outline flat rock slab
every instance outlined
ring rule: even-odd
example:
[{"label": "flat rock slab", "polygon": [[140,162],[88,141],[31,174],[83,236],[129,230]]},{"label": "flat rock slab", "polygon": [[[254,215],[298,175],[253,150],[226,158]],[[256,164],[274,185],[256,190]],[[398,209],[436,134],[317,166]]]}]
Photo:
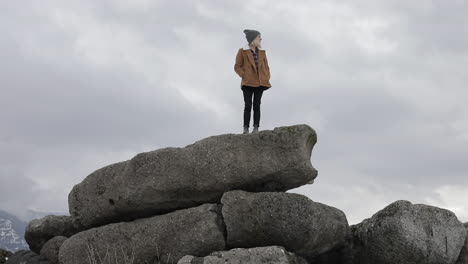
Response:
[{"label": "flat rock slab", "polygon": [[180,210],[163,215],[140,219],[130,222],[115,223],[87,230],[76,234],[65,241],[60,248],[59,255],[59,264],[106,263],[175,263],[181,258],[186,255],[205,256],[214,251],[225,250],[224,226],[221,219],[219,205],[206,204],[193,208]]},{"label": "flat rock slab", "polygon": [[69,195],[69,210],[76,223],[85,229],[114,222],[125,221],[192,207],[207,203],[218,203],[224,192],[231,190],[243,190],[255,192],[270,191],[284,191],[295,188],[313,181],[317,174],[311,163],[311,153],[317,139],[315,131],[307,125],[286,126],[251,134],[227,134],[209,137],[182,148],[165,148],[150,152],[140,153],[130,160],[113,164],[95,171],[74,187]]},{"label": "flat rock slab", "polygon": [[340,210],[320,203],[314,202],[305,196],[299,194],[274,192],[254,193],[242,191],[231,191],[224,194],[221,200],[222,206],[222,212],[227,232],[227,248],[248,248],[278,245],[284,247],[289,251],[299,255],[309,260],[332,249],[343,245],[349,232],[349,227],[345,214]]},{"label": "flat rock slab", "polygon": [[25,239],[29,246],[32,251],[39,254],[43,246],[47,241],[56,236],[63,236],[68,237],[76,234],[79,230],[73,223],[71,216],[63,216],[49,215],[39,219],[35,219],[30,221],[25,231]]},{"label": "flat rock slab", "polygon": [[203,257],[186,256],[177,262],[177,264],[308,264],[306,260],[292,253],[286,251],[283,247],[273,246],[269,247],[247,248],[238,248],[227,251],[220,251],[211,253],[209,256]]},{"label": "flat rock slab", "polygon": [[392,264],[396,263],[403,264],[423,263],[428,264],[453,264],[457,259],[465,240],[466,232],[465,227],[457,218],[454,213],[448,210],[422,204],[412,204],[407,201],[400,200],[389,205],[369,218],[358,224],[351,227],[353,239],[354,263],[365,264]]}]

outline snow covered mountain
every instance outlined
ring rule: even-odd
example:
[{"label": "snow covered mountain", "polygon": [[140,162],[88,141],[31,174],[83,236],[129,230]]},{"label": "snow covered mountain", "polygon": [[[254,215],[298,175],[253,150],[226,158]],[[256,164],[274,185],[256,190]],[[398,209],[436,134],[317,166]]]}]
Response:
[{"label": "snow covered mountain", "polygon": [[29,249],[29,248],[24,238],[25,229],[27,225],[27,223],[20,220],[15,216],[7,212],[0,210],[0,247],[9,251],[14,252],[21,249]]}]

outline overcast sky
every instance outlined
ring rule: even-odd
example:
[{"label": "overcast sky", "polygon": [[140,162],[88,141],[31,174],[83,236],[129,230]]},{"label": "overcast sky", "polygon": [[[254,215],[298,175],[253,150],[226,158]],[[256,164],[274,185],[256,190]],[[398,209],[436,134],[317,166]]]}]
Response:
[{"label": "overcast sky", "polygon": [[0,2],[0,208],[18,214],[28,209],[52,212],[68,212],[67,196],[72,187],[98,168],[131,158],[138,153],[166,147],[182,147],[209,136],[227,133],[242,133],[243,102],[240,80],[233,69],[237,49],[247,44],[243,29],[255,29],[261,32],[271,71],[271,88],[263,94],[260,130],[305,123],[317,130],[318,140],[312,154],[312,163],[320,173],[314,184],[291,190],[345,211],[350,224],[358,223],[392,202],[402,199],[451,209],[464,222],[468,221],[468,73],[468,0],[432,0],[284,1],[261,0],[239,1],[195,0],[191,1],[113,0],[99,1],[23,0]]}]

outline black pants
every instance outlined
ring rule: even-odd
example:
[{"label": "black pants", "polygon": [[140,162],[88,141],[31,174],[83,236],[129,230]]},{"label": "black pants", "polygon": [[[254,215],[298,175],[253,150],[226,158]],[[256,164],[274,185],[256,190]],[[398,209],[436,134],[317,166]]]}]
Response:
[{"label": "black pants", "polygon": [[[260,120],[260,109],[261,99],[264,89],[262,86],[258,87],[242,86],[242,88],[244,99],[245,104],[244,111],[244,127],[249,127],[251,114],[252,105],[253,105],[254,119],[254,123],[252,124],[259,126]],[[252,96],[253,98],[253,104],[252,101]]]}]

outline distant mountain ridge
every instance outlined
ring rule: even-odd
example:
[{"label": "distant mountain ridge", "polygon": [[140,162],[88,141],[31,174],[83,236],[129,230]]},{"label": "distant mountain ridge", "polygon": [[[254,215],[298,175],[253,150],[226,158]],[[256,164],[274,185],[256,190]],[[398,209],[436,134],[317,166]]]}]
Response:
[{"label": "distant mountain ridge", "polygon": [[17,251],[21,249],[30,249],[24,238],[25,229],[27,225],[27,223],[21,220],[14,215],[0,209],[0,247],[9,251],[13,252]]},{"label": "distant mountain ridge", "polygon": [[24,213],[20,215],[15,215],[22,221],[28,223],[32,220],[35,219],[40,219],[48,215],[69,215],[69,213],[67,212],[49,212],[37,211],[29,209],[24,212]]}]

